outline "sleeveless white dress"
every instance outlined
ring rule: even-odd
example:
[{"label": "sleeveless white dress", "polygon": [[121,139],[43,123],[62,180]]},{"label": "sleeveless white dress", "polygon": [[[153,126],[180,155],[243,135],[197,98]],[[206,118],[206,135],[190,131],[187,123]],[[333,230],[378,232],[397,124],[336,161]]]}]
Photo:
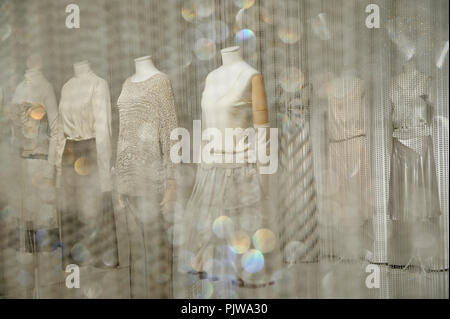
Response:
[{"label": "sleeveless white dress", "polygon": [[[267,297],[273,289],[272,273],[281,262],[277,233],[274,228],[275,222],[270,219],[270,212],[266,211],[267,206],[256,163],[234,163],[199,163],[194,187],[185,209],[176,220],[173,246],[177,247],[174,258],[175,287],[174,292],[175,298],[224,298]],[[225,128],[253,128],[252,115],[251,78],[258,72],[244,63],[234,83],[225,83],[230,88],[221,96],[216,88],[222,84],[214,80],[214,71],[207,77],[202,99],[202,128],[218,128],[224,137]],[[239,153],[235,145],[228,147],[215,147],[212,152],[214,156]],[[242,155],[247,159],[248,149]]]}]

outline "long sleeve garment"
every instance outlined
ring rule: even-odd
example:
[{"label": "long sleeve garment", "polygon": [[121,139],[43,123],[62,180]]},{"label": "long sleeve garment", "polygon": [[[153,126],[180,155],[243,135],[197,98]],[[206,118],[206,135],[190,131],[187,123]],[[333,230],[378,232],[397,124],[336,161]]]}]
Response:
[{"label": "long sleeve garment", "polygon": [[57,158],[56,152],[58,139],[59,122],[58,117],[58,108],[56,99],[53,88],[43,75],[39,70],[30,70],[25,73],[25,78],[16,88],[11,104],[12,110],[18,117],[22,138],[22,156],[26,157],[36,155],[48,155],[48,160],[50,164],[55,165]]},{"label": "long sleeve garment", "polygon": [[173,93],[169,78],[164,74],[159,73],[144,81],[135,83],[128,78],[125,82],[117,103],[120,119],[120,125],[116,165],[118,193],[136,196],[146,195],[150,191],[160,192],[166,180],[173,177],[173,163],[170,158],[170,148],[176,142],[170,140],[170,132],[177,127],[177,119],[175,110]]},{"label": "long sleeve garment", "polygon": [[60,164],[65,145],[66,139],[70,140],[79,141],[95,138],[97,154],[97,164],[99,173],[101,189],[104,192],[112,190],[111,173],[111,108],[109,87],[106,81],[96,75],[91,70],[70,79],[62,88],[61,99],[59,108],[64,136],[60,136],[62,141],[59,143],[58,154]]}]

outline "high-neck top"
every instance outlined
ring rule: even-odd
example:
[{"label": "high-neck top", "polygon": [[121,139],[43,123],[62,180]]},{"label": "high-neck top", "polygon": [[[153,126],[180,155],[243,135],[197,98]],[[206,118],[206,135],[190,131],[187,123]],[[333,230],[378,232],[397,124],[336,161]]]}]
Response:
[{"label": "high-neck top", "polygon": [[[249,147],[240,147],[239,143],[245,144],[246,137],[245,129],[253,127],[252,106],[252,90],[251,79],[255,75],[260,73],[244,62],[237,62],[229,66],[219,68],[213,71],[207,76],[201,102],[202,114],[202,129],[208,129],[218,130],[222,136],[221,145],[216,144],[211,153],[221,155],[228,154],[247,153]],[[225,139],[226,129],[242,129],[243,133],[234,138],[231,144],[226,146]],[[231,80],[227,82],[220,76],[226,67],[227,79],[230,74]]]}]

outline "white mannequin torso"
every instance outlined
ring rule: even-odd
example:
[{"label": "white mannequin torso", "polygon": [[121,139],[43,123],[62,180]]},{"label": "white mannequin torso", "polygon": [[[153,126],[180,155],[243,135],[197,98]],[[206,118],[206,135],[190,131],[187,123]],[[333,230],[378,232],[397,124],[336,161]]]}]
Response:
[{"label": "white mannequin torso", "polygon": [[214,85],[214,95],[220,97],[226,94],[232,87],[242,72],[249,71],[249,74],[254,73],[258,73],[258,71],[245,62],[242,57],[240,53],[240,48],[236,46],[237,47],[231,47],[221,50],[223,65],[218,68],[214,70],[208,75],[207,80],[208,83]]},{"label": "white mannequin torso", "polygon": [[140,82],[144,81],[157,74],[163,73],[157,69],[154,65],[152,60],[150,56],[145,56],[135,59],[135,68],[136,72],[131,78],[131,82]]}]

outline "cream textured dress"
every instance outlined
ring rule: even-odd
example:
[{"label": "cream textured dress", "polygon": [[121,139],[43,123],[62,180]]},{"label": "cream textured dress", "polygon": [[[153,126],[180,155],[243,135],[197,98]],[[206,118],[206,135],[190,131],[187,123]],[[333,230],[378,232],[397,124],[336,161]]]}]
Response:
[{"label": "cream textured dress", "polygon": [[132,82],[130,77],[125,82],[117,103],[120,119],[120,127],[115,171],[117,180],[118,193],[134,196],[145,196],[151,191],[163,192],[166,179],[173,177],[173,164],[170,158],[170,149],[174,142],[170,140],[170,132],[177,127],[177,119],[175,111],[174,98],[170,81],[167,75],[159,73],[142,82]]},{"label": "cream textured dress", "polygon": [[163,216],[160,205],[168,178],[173,178],[173,163],[170,158],[170,149],[174,142],[170,140],[170,132],[177,127],[177,119],[175,109],[173,92],[169,78],[165,74],[159,73],[144,81],[138,82],[132,82],[130,77],[125,81],[117,103],[120,119],[120,126],[115,170],[117,189],[124,201],[126,218],[130,243],[131,298],[171,298],[172,262],[171,237],[168,231],[170,221],[166,220],[168,213]]},{"label": "cream textured dress", "polygon": [[[242,163],[202,163],[198,165],[195,183],[191,196],[176,225],[178,231],[174,237],[174,244],[177,248],[174,261],[174,271],[180,280],[175,281],[175,297],[194,298],[217,298],[268,297],[273,289],[273,273],[281,260],[275,220],[271,220],[267,207],[258,171],[257,165],[246,160]],[[211,72],[207,77],[202,99],[202,129],[211,128],[219,130],[224,138],[226,128],[240,128],[244,129],[253,127],[252,118],[251,79],[258,72],[243,62],[242,66],[233,83],[220,83],[215,76],[215,71]],[[214,157],[242,153],[242,158],[248,159],[248,149],[237,149],[236,145],[244,138],[246,134],[236,137],[234,145],[216,145],[210,153]],[[221,85],[225,86],[227,90],[220,90]]]}]

